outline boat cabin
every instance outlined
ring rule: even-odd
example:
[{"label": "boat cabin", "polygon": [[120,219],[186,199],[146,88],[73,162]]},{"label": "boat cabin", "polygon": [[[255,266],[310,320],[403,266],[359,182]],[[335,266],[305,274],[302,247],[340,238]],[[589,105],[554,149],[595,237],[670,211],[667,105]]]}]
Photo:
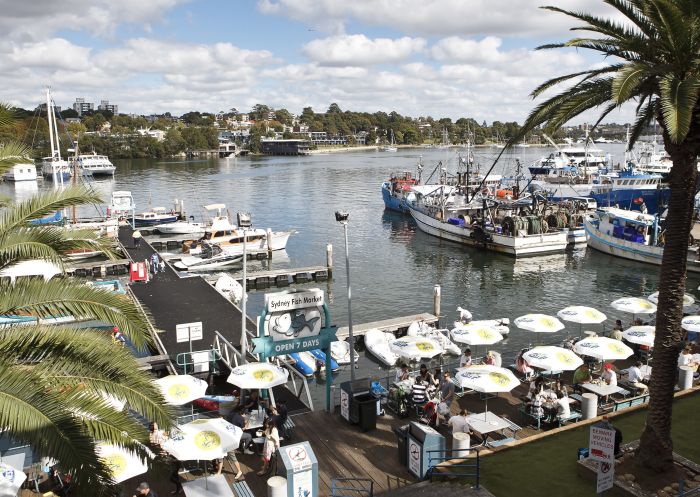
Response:
[{"label": "boat cabin", "polygon": [[652,245],[657,225],[657,220],[656,216],[628,210],[611,207],[602,209],[599,214],[599,224],[598,228],[603,234],[623,240],[646,245]]}]

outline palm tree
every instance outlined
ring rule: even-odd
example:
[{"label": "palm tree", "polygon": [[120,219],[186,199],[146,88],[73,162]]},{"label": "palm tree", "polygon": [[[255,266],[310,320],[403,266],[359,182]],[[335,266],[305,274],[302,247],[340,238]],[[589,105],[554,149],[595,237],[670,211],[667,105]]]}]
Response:
[{"label": "palm tree", "polygon": [[[83,495],[104,495],[111,491],[112,482],[109,470],[96,454],[96,443],[102,441],[122,446],[145,456],[148,437],[145,427],[127,410],[114,408],[114,399],[126,402],[130,410],[163,426],[172,425],[173,411],[166,406],[159,390],[148,374],[140,371],[134,357],[128,350],[113,343],[109,334],[93,329],[81,329],[71,326],[52,326],[43,324],[42,319],[59,316],[72,316],[78,320],[94,319],[117,325],[136,347],[143,348],[149,344],[147,319],[130,299],[65,278],[55,278],[47,282],[20,278],[14,283],[0,278],[0,316],[24,315],[36,318],[33,324],[0,328],[0,423],[4,433],[19,441],[30,444],[37,454],[58,460],[63,471],[73,475],[77,491],[84,489]],[[97,248],[112,256],[108,243],[93,232],[64,229],[52,226],[32,226],[29,221],[70,206],[100,201],[97,197],[84,188],[71,188],[43,194],[5,209],[0,215],[0,271],[25,261],[46,260],[63,269],[61,255],[72,249]],[[20,146],[12,145],[0,148],[0,175],[27,152]],[[0,104],[0,126],[7,110]]]},{"label": "palm tree", "polygon": [[542,49],[572,47],[594,50],[610,61],[606,66],[557,77],[542,84],[531,93],[534,98],[562,83],[574,83],[560,93],[547,99],[535,107],[517,136],[509,144],[514,143],[540,125],[552,132],[571,119],[590,109],[603,107],[596,126],[612,111],[629,102],[636,103],[636,121],[631,133],[630,149],[647,125],[656,120],[661,127],[666,150],[674,163],[669,179],[671,191],[666,224],[666,240],[660,273],[659,297],[654,348],[654,369],[650,385],[650,398],[646,426],[641,438],[636,460],[644,466],[662,472],[672,466],[671,415],[678,354],[681,343],[682,300],[685,289],[686,257],[692,220],[697,171],[697,158],[700,152],[700,3],[695,0],[602,0],[617,11],[624,21],[619,22],[549,6],[544,9],[565,14],[584,24],[571,30],[590,32],[592,36],[575,38],[563,43],[544,45]]}]

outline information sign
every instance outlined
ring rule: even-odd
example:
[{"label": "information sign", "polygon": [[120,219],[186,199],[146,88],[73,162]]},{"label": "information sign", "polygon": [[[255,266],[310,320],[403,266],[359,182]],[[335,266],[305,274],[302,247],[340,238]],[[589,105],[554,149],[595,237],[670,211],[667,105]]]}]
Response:
[{"label": "information sign", "polygon": [[605,426],[598,425],[594,425],[590,427],[589,444],[589,457],[596,461],[610,463],[614,463],[614,455],[615,431]]},{"label": "information sign", "polygon": [[177,343],[199,340],[203,338],[203,327],[202,322],[195,322],[191,323],[177,324],[176,327],[176,339]]},{"label": "information sign", "polygon": [[613,488],[614,484],[614,468],[615,464],[606,462],[598,462],[597,479],[597,493],[600,494],[607,490]]},{"label": "information sign", "polygon": [[409,438],[408,443],[408,468],[411,473],[417,476],[421,477],[421,448],[417,441]]}]

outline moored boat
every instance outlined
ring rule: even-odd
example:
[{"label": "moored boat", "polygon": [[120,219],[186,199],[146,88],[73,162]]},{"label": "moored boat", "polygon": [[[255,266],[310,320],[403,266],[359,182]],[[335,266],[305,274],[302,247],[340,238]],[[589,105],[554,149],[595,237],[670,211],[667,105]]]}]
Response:
[{"label": "moored boat", "polygon": [[135,227],[153,226],[168,223],[175,223],[178,219],[178,215],[174,213],[168,213],[164,207],[155,207],[150,210],[133,216]]},{"label": "moored boat", "polygon": [[162,234],[190,234],[205,233],[206,225],[202,223],[197,223],[189,221],[177,221],[169,223],[157,224],[153,228]]},{"label": "moored boat", "polygon": [[364,342],[367,350],[383,364],[387,366],[393,366],[398,360],[399,356],[390,350],[390,343],[396,340],[396,337],[391,333],[382,331],[378,329],[371,329],[366,332],[364,336]]},{"label": "moored boat", "polygon": [[234,254],[226,251],[217,245],[211,245],[207,244],[201,254],[196,256],[191,255],[182,257],[173,264],[177,269],[193,272],[197,271],[212,271],[230,268],[239,265],[242,261],[242,254]]},{"label": "moored boat", "polygon": [[94,152],[88,154],[81,154],[76,157],[69,157],[69,163],[75,161],[80,174],[87,176],[113,176],[116,170],[116,168],[106,155],[99,155]]},{"label": "moored boat", "polygon": [[415,200],[415,194],[411,193],[411,188],[419,184],[421,178],[415,178],[410,171],[405,171],[401,173],[393,174],[388,181],[383,182],[381,186],[382,196],[385,206],[388,209],[407,214],[409,213],[408,202]]},{"label": "moored boat", "polygon": [[37,175],[36,166],[31,163],[15,163],[12,167],[5,172],[2,177],[5,181],[17,182],[26,181],[37,181]]},{"label": "moored boat", "polygon": [[239,282],[228,274],[221,273],[214,285],[214,287],[217,291],[228,299],[237,304],[243,297],[243,287]]},{"label": "moored boat", "polygon": [[423,321],[415,321],[407,328],[407,335],[412,336],[420,336],[433,339],[439,344],[446,353],[454,355],[458,355],[461,354],[461,350],[458,345],[452,342],[449,337],[449,330],[445,329],[437,329],[432,327]]},{"label": "moored boat", "polygon": [[[334,360],[340,365],[349,364],[351,360],[350,343],[344,340],[339,340],[331,343],[331,354]],[[359,359],[359,354],[353,350],[352,352],[354,356],[353,358],[356,363]]]}]

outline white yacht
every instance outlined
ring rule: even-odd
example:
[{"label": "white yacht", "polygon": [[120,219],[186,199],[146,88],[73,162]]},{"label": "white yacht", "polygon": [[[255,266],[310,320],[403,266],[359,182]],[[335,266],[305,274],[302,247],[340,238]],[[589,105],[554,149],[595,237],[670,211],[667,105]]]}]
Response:
[{"label": "white yacht", "polygon": [[[192,255],[201,253],[202,247],[208,244],[214,244],[219,246],[228,253],[241,255],[243,251],[244,230],[232,224],[225,212],[226,204],[211,204],[203,207],[208,211],[216,211],[216,215],[212,219],[211,225],[207,227],[203,237],[198,240],[187,241],[183,243],[183,251]],[[271,231],[270,236],[270,247],[268,247],[268,230],[257,228],[250,228],[245,230],[246,244],[246,250],[252,252],[269,250],[276,251],[285,249],[288,239],[292,232],[288,231]]]},{"label": "white yacht", "polygon": [[36,181],[37,177],[36,166],[31,163],[16,163],[7,171],[3,175],[3,179],[6,181],[18,182],[25,181]]},{"label": "white yacht", "polygon": [[98,155],[94,152],[90,154],[81,154],[75,157],[69,157],[69,163],[72,167],[76,165],[81,174],[87,176],[113,176],[115,172],[116,168],[106,155]]},{"label": "white yacht", "polygon": [[233,254],[226,251],[217,245],[205,244],[203,248],[198,255],[183,256],[181,259],[173,264],[177,269],[191,272],[208,271],[216,271],[229,268],[240,265],[243,257],[242,254]]},{"label": "white yacht", "polygon": [[42,175],[50,180],[61,183],[70,179],[72,175],[71,168],[68,162],[61,157],[60,145],[55,113],[50,91],[47,87],[46,93],[47,105],[47,114],[49,130],[51,156],[42,159]]}]

